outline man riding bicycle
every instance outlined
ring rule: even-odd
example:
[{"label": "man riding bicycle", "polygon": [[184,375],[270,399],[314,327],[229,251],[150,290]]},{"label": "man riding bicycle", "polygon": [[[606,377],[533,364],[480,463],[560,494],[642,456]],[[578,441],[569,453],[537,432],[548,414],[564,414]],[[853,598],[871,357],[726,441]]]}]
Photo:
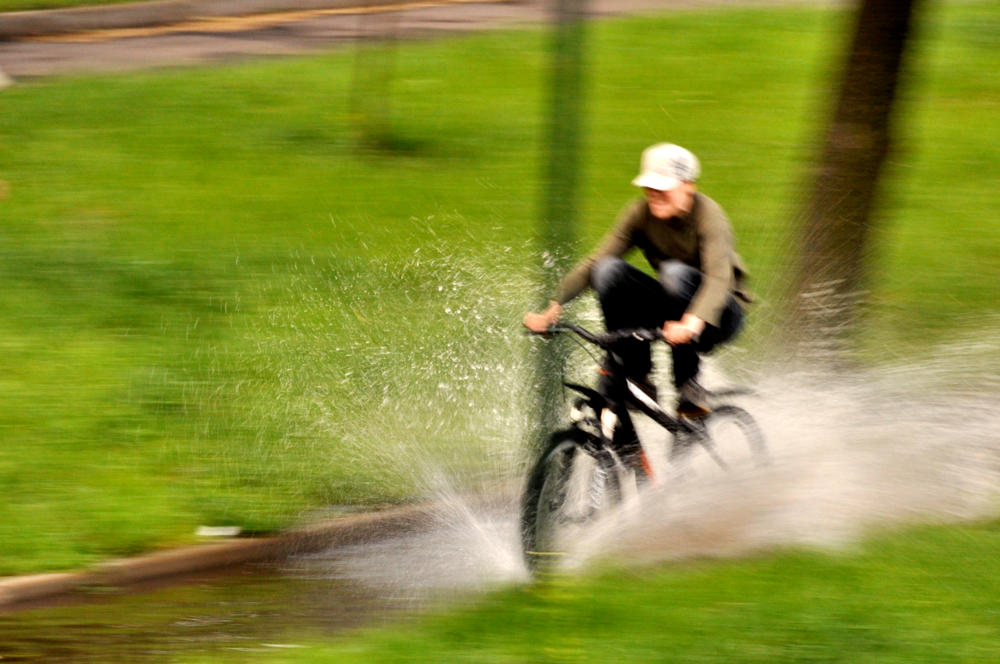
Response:
[{"label": "man riding bicycle", "polygon": [[[584,291],[588,285],[595,289],[608,330],[662,327],[663,335],[672,348],[674,383],[679,392],[678,412],[692,417],[708,412],[705,392],[698,383],[699,356],[732,339],[742,327],[745,306],[751,301],[744,287],[745,270],[735,249],[731,228],[721,206],[697,190],[696,182],[700,174],[700,163],[691,152],[676,145],[663,143],[646,148],[642,156],[640,173],[631,183],[644,189],[645,197],[628,206],[599,248],[564,277],[546,311],[525,314],[524,325],[534,333],[544,333],[560,319],[564,305]],[[655,400],[656,391],[648,376],[652,368],[649,342],[630,338],[617,344],[614,351],[627,375]],[[653,278],[622,259],[634,247],[641,249],[660,279]]]}]

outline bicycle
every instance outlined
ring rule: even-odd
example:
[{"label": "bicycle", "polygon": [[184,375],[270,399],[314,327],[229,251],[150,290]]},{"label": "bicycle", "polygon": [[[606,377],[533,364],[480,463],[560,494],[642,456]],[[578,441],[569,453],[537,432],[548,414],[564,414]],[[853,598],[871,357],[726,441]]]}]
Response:
[{"label": "bicycle", "polygon": [[565,381],[564,386],[578,393],[570,412],[571,426],[552,434],[528,477],[521,501],[521,533],[524,558],[533,574],[551,566],[564,555],[583,530],[606,514],[614,514],[627,483],[634,477],[637,486],[659,482],[630,416],[630,408],[644,414],[672,436],[668,459],[678,478],[705,472],[705,466],[730,471],[737,456],[756,468],[769,463],[765,440],[753,416],[727,399],[750,392],[739,388],[709,393],[710,407],[707,413],[694,418],[667,412],[627,376],[611,349],[616,342],[631,338],[652,342],[663,340],[660,329],[632,329],[596,334],[573,324],[560,323],[550,328],[549,333],[569,332],[609,353],[603,372],[605,386],[600,391]]}]

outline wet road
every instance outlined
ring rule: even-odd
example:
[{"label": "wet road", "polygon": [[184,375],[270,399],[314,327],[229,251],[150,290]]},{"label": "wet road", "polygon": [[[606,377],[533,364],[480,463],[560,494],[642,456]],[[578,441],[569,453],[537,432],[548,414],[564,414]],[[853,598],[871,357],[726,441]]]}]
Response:
[{"label": "wet road", "polygon": [[[421,38],[538,23],[546,19],[549,2],[545,0],[501,0],[497,2],[449,2],[445,0],[426,0],[419,2],[401,0],[401,6],[421,6],[394,12],[367,15],[343,13],[301,12],[230,19],[209,20],[164,28],[71,35],[51,39],[0,43],[0,68],[13,78],[57,75],[93,71],[127,71],[167,66],[209,64],[251,57],[289,55],[327,50],[361,38],[377,38],[390,34],[403,38]],[[590,0],[589,13],[595,17],[658,11],[674,8],[712,4],[780,4],[781,0]]]}]

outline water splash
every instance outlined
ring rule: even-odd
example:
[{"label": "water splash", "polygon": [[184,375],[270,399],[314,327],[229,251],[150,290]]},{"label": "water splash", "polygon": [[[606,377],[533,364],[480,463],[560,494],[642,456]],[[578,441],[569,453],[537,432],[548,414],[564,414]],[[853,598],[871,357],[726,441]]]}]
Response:
[{"label": "water splash", "polygon": [[[265,322],[247,331],[256,349],[236,361],[266,368],[269,382],[245,386],[247,426],[260,431],[285,430],[271,456],[290,475],[316,476],[316,462],[342,467],[347,457],[352,472],[331,481],[330,494],[365,497],[400,487],[404,496],[437,499],[441,510],[418,532],[326,554],[310,561],[307,573],[351,579],[416,604],[444,592],[479,590],[526,579],[517,534],[517,494],[529,460],[524,444],[530,410],[528,344],[518,321],[533,303],[533,275],[519,270],[524,252],[513,252],[509,264],[485,264],[452,248],[425,246],[411,258],[393,263],[330,262],[265,286],[283,289],[282,302]],[[707,382],[726,382],[720,367],[757,387],[758,395],[745,403],[764,427],[775,463],[763,471],[687,481],[642,497],[641,506],[592,531],[570,562],[577,567],[608,558],[647,561],[703,555],[737,555],[773,545],[843,546],[873,528],[901,521],[969,519],[994,513],[1000,477],[996,431],[1000,431],[1000,348],[983,334],[936,349],[923,360],[902,361],[848,374],[828,375],[751,365],[738,345],[706,365]],[[578,382],[593,382],[593,361],[579,352],[567,376]],[[576,305],[575,319],[599,328],[597,308],[586,300]],[[374,487],[369,494],[350,485],[368,477]],[[667,367],[666,350],[658,349],[658,365]],[[504,249],[486,252],[503,263]]]},{"label": "water splash", "polygon": [[997,390],[1000,348],[991,343],[959,342],[936,350],[928,360],[869,369],[852,375],[819,375],[803,372],[761,377],[757,397],[746,402],[766,432],[773,459],[771,467],[730,475],[718,474],[686,482],[644,495],[640,512],[603,525],[576,553],[572,563],[580,567],[597,558],[647,562],[699,556],[731,556],[782,544],[843,548],[869,531],[909,522],[945,522],[994,516],[1000,503],[1000,394]]},{"label": "water splash", "polygon": [[520,548],[515,510],[516,498],[511,485],[503,489],[496,487],[491,491],[475,493],[443,492],[435,496],[436,510],[419,528],[387,538],[345,547],[334,547],[320,554],[298,559],[294,567],[295,573],[313,578],[334,579],[357,584],[384,599],[391,599],[395,606],[412,610],[432,606],[441,601],[449,601],[529,580]]},{"label": "water splash", "polygon": [[247,317],[240,343],[215,348],[198,397],[213,389],[209,401],[231,418],[226,432],[206,431],[203,436],[218,439],[216,468],[235,496],[248,484],[272,486],[301,503],[367,503],[420,498],[439,490],[435,478],[445,475],[465,486],[491,482],[517,472],[527,414],[525,387],[529,365],[528,342],[518,324],[534,293],[531,276],[515,266],[524,263],[519,251],[499,246],[486,251],[492,262],[482,262],[483,242],[476,240],[476,251],[463,252],[461,247],[427,244],[402,260],[366,260],[297,255],[293,265],[267,278],[258,277],[256,292],[243,297],[268,315]]},{"label": "water splash", "polygon": [[[702,556],[737,556],[768,547],[787,545],[842,548],[870,531],[900,523],[973,519],[996,514],[1000,492],[1000,395],[997,391],[998,348],[990,344],[959,343],[935,350],[931,360],[876,368],[849,377],[803,373],[761,376],[757,395],[745,401],[766,431],[773,458],[772,466],[748,472],[697,477],[646,492],[612,517],[590,529],[565,561],[565,568],[582,570],[599,561],[645,563]],[[442,491],[440,512],[421,532],[326,555],[327,572],[406,597],[416,606],[431,596],[482,590],[527,579],[517,543],[517,486],[508,482],[472,495]],[[725,380],[717,364],[711,362],[706,373],[711,380]],[[446,488],[456,480],[440,473],[432,483]],[[661,473],[666,468],[663,446],[653,458]],[[661,434],[646,423],[640,433],[653,440]],[[941,391],[940,386],[960,382],[966,389]]]}]

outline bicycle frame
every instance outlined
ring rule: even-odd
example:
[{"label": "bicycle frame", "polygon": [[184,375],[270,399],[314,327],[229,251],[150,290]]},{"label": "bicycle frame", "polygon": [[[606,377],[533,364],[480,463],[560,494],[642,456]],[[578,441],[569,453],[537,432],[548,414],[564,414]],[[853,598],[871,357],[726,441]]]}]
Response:
[{"label": "bicycle frame", "polygon": [[[711,393],[711,408],[701,417],[689,417],[664,410],[628,377],[612,346],[628,337],[650,342],[663,339],[659,330],[640,329],[594,334],[577,326],[564,324],[551,328],[551,332],[569,331],[610,353],[602,391],[567,382],[563,383],[577,394],[570,417],[572,426],[552,432],[529,472],[521,498],[521,540],[527,566],[535,574],[555,567],[561,557],[572,551],[574,537],[578,537],[587,525],[613,513],[624,499],[623,491],[633,483],[638,490],[646,483],[660,484],[631,420],[630,407],[642,413],[673,436],[669,457],[671,483],[700,475],[706,469],[698,449],[702,449],[712,460],[707,470],[711,474],[716,466],[726,471],[746,467],[745,461],[757,467],[767,464],[766,443],[753,417],[738,405],[715,401],[720,397],[751,393],[740,388]],[[736,427],[737,439],[729,435]]]},{"label": "bicycle frame", "polygon": [[[633,424],[629,410],[630,406],[647,416],[674,437],[675,442],[681,439],[700,440],[705,425],[695,419],[683,418],[669,413],[641,390],[636,383],[626,376],[617,362],[612,361],[609,374],[610,384],[607,397],[596,390],[572,383],[563,383],[569,388],[581,394],[583,398],[575,404],[571,418],[576,426],[589,421],[580,407],[585,404],[597,418],[588,422],[597,430],[603,445],[614,452],[625,464],[651,478],[653,474]],[[575,325],[562,323],[553,327],[552,332],[566,331],[571,332],[601,348],[610,351],[615,342],[630,338],[635,338],[650,341],[663,340],[660,331],[646,329],[624,330],[598,335]]]}]

